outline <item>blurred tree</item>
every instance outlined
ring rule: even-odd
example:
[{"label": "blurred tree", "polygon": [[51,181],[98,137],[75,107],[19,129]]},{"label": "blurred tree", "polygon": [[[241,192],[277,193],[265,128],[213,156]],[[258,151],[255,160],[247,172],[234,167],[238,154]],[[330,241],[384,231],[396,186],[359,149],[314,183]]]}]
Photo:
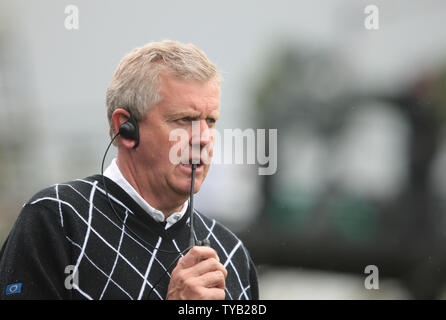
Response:
[{"label": "blurred tree", "polygon": [[[247,235],[247,241],[257,242],[252,248],[263,248],[253,253],[258,263],[281,264],[359,273],[371,262],[381,268],[383,276],[397,276],[404,280],[415,298],[436,298],[446,281],[441,271],[446,265],[444,249],[438,246],[445,236],[437,233],[435,227],[439,209],[435,202],[429,182],[430,173],[441,142],[441,135],[446,119],[446,72],[440,72],[433,77],[424,77],[413,86],[390,95],[373,92],[358,92],[350,81],[348,65],[327,50],[314,52],[286,47],[276,53],[254,91],[255,103],[258,109],[259,128],[278,128],[278,170],[276,175],[263,177],[263,189],[264,205],[256,230],[265,235],[255,240],[256,235]],[[400,114],[409,128],[407,159],[408,166],[406,182],[393,198],[386,199],[354,194],[343,188],[339,176],[332,174],[331,169],[335,161],[339,139],[354,111],[353,107],[366,101],[381,101]],[[297,164],[296,159],[289,156],[302,157],[297,143],[283,137],[305,131],[311,136],[316,136],[321,143],[325,157],[316,164],[324,186],[317,190],[307,189],[292,178],[297,165],[287,165],[286,162]]]}]

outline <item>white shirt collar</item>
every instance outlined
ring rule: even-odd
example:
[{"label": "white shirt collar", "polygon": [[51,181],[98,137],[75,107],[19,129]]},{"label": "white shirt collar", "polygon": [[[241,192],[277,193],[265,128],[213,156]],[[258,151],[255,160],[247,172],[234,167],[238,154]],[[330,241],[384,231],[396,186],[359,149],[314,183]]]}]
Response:
[{"label": "white shirt collar", "polygon": [[152,207],[131,185],[124,177],[118,167],[116,163],[116,158],[114,158],[111,163],[104,172],[104,176],[110,179],[120,186],[123,190],[127,192],[135,202],[143,208],[155,221],[160,222],[166,221],[165,229],[167,229],[182,218],[186,211],[188,206],[188,200],[183,205],[181,211],[173,213],[165,220],[164,214],[160,211]]}]

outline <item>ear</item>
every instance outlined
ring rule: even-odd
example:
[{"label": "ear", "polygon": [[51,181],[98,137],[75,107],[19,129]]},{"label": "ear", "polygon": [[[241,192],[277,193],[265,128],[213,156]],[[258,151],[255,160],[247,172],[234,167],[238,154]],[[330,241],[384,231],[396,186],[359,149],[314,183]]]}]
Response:
[{"label": "ear", "polygon": [[[121,125],[130,119],[130,113],[126,110],[122,108],[116,108],[112,115],[112,124],[114,128],[115,133],[119,132]],[[136,142],[135,140],[127,139],[121,136],[118,136],[118,140],[119,140],[121,145],[122,145],[126,148],[131,149],[135,146]]]}]

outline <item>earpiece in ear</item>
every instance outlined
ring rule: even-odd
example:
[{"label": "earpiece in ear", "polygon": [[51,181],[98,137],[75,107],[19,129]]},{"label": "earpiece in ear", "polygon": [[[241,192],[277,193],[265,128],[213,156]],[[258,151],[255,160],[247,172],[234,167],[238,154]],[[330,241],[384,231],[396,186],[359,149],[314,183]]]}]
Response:
[{"label": "earpiece in ear", "polygon": [[139,139],[140,141],[139,134],[139,128],[137,123],[131,113],[130,116],[129,120],[124,123],[120,126],[119,131],[118,133],[123,137],[127,139],[134,140],[136,141],[135,145],[133,148],[135,149],[139,144]]}]

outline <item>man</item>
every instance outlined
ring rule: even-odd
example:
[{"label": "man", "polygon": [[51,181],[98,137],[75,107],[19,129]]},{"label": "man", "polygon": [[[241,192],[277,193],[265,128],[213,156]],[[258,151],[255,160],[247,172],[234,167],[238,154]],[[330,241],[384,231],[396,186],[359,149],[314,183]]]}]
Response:
[{"label": "man", "polygon": [[[210,246],[189,246],[191,215],[188,210],[192,175],[192,163],[196,163],[194,191],[199,191],[209,169],[209,159],[212,155],[213,137],[212,131],[219,116],[220,77],[215,67],[201,51],[194,46],[171,41],[163,41],[135,49],[122,59],[107,90],[107,112],[112,140],[118,148],[117,156],[102,175],[96,175],[47,188],[37,193],[23,208],[0,254],[0,274],[1,298],[6,299],[258,299],[258,288],[256,270],[247,250],[238,238],[221,224],[194,210],[193,214],[196,240],[209,240]],[[180,139],[171,133],[180,131],[187,133],[188,139]],[[194,156],[193,147],[199,147],[198,158]]]}]

